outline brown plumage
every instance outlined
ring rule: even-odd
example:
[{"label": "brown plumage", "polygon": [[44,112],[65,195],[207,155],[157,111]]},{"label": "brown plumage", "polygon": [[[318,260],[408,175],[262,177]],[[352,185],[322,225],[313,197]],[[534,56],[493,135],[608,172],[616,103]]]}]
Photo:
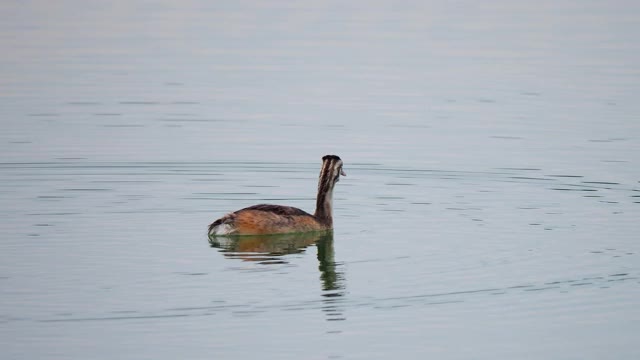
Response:
[{"label": "brown plumage", "polygon": [[313,215],[294,207],[266,204],[255,205],[228,214],[210,224],[209,229],[209,236],[242,235],[260,235],[318,231],[329,230],[333,228],[332,205],[333,188],[339,180],[340,175],[347,176],[342,169],[343,164],[341,159],[335,155],[327,155],[323,157],[323,162],[319,177],[316,205],[316,210]]}]

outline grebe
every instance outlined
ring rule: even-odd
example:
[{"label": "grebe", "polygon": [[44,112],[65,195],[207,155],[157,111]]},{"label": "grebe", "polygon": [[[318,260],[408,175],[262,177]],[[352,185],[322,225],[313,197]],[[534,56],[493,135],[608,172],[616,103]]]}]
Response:
[{"label": "grebe", "polygon": [[252,206],[228,214],[210,224],[209,229],[209,236],[260,235],[307,232],[329,230],[333,229],[332,208],[333,188],[339,180],[340,175],[345,176],[342,159],[335,155],[327,155],[322,158],[323,161],[319,177],[315,213],[312,215],[298,208],[278,205],[262,204]]}]

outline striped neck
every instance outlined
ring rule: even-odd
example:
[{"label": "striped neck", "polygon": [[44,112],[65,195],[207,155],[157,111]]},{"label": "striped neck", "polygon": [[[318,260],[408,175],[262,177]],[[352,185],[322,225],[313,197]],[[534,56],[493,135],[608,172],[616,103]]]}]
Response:
[{"label": "striped neck", "polygon": [[319,177],[317,198],[316,201],[316,208],[314,216],[318,221],[329,229],[333,227],[332,211],[333,193],[334,186],[338,182],[342,169],[342,161],[338,156],[332,155],[327,155],[323,157],[323,162]]}]

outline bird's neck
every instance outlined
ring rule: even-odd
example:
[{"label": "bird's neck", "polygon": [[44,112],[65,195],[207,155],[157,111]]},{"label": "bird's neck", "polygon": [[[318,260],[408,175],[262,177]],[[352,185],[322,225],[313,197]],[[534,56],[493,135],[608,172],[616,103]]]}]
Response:
[{"label": "bird's neck", "polygon": [[323,182],[322,177],[319,181],[318,193],[316,203],[316,208],[314,216],[318,221],[329,228],[333,227],[332,226],[332,214],[333,192],[333,184],[330,182]]}]

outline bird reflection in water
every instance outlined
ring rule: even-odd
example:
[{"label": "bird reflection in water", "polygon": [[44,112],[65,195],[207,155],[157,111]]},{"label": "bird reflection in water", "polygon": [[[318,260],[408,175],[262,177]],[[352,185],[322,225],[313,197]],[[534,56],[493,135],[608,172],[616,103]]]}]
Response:
[{"label": "bird reflection in water", "polygon": [[333,243],[333,232],[324,232],[255,236],[210,237],[209,242],[211,246],[220,250],[226,258],[256,262],[260,264],[287,264],[286,255],[304,253],[307,247],[315,244],[317,248],[317,257],[319,264],[320,277],[322,289],[322,310],[326,313],[328,321],[346,320],[340,305],[345,294],[344,273],[339,270],[341,265],[335,261],[335,255]]},{"label": "bird reflection in water", "polygon": [[317,249],[317,257],[319,262],[320,278],[322,283],[323,311],[326,313],[328,321],[338,321],[346,319],[340,305],[345,294],[344,273],[338,270],[342,264],[336,262],[333,243],[333,234],[329,236],[321,239],[316,243]]}]

